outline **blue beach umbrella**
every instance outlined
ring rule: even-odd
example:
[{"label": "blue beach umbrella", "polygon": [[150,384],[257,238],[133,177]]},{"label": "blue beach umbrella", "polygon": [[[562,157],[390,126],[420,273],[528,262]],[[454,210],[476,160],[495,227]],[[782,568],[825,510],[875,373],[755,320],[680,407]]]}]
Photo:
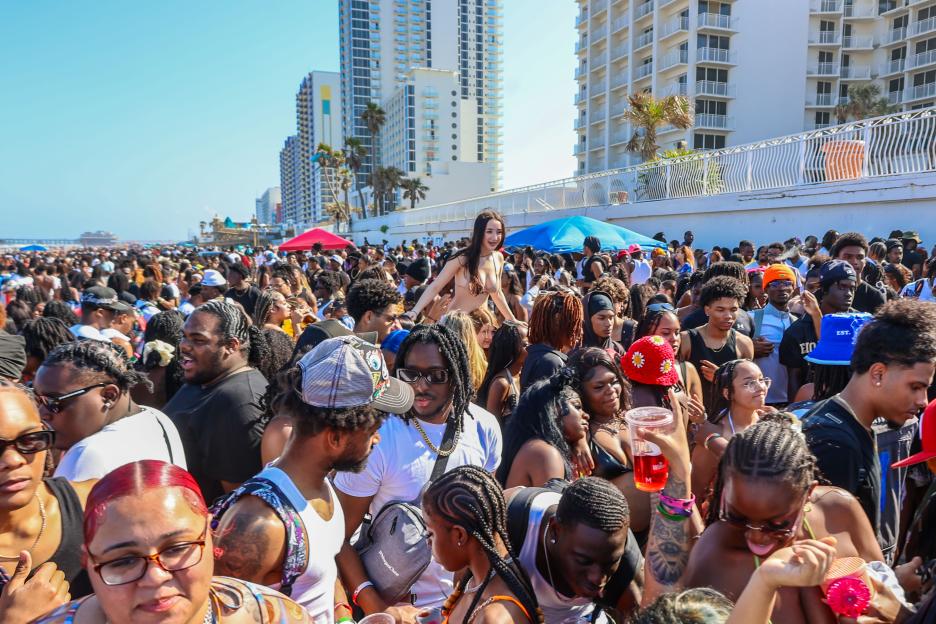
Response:
[{"label": "blue beach umbrella", "polygon": [[666,248],[666,244],[623,227],[582,216],[574,216],[548,221],[511,234],[503,241],[506,248],[520,248],[529,246],[535,249],[551,253],[582,252],[584,239],[588,236],[596,236],[600,241],[602,250],[623,250],[636,243],[643,249]]}]

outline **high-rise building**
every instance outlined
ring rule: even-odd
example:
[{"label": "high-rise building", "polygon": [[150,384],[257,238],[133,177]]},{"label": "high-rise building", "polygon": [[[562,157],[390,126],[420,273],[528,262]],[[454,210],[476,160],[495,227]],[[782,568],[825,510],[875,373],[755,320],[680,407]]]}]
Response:
[{"label": "high-rise building", "polygon": [[280,153],[280,167],[282,218],[285,223],[299,223],[300,203],[300,186],[302,162],[300,156],[299,142],[296,135],[288,136]]},{"label": "high-rise building", "polygon": [[695,112],[695,126],[688,132],[665,126],[658,132],[658,144],[669,149],[684,141],[688,148],[713,149],[785,135],[837,123],[836,106],[847,101],[850,85],[875,83],[892,104],[909,108],[932,104],[936,95],[936,3],[931,0],[745,0],[578,0],[576,90],[577,173],[586,173],[635,164],[640,158],[624,149],[634,130],[623,118],[629,94],[646,90],[656,96],[681,95],[689,97]]},{"label": "high-rise building", "polygon": [[[471,135],[458,131],[459,154],[471,150],[474,162],[492,163],[490,184],[479,191],[498,188],[501,159],[501,65],[502,15],[501,0],[339,0],[340,28],[342,112],[344,135],[359,138],[370,153],[371,137],[361,115],[369,102],[378,103],[385,109],[405,86],[412,83],[411,70],[421,68],[456,72],[456,97],[464,102],[457,107],[464,110],[462,125],[471,117]],[[378,162],[387,164],[382,149],[385,145],[395,154],[404,148],[381,139],[378,147]],[[369,158],[359,177],[359,183],[368,185],[371,165]]]},{"label": "high-rise building", "polygon": [[262,195],[255,200],[255,212],[258,223],[263,224],[276,224],[277,208],[282,202],[281,187],[277,186],[266,189]]},{"label": "high-rise building", "polygon": [[333,200],[331,193],[323,178],[321,169],[312,159],[319,145],[324,143],[339,150],[343,143],[341,127],[339,73],[313,70],[302,80],[296,98],[297,135],[301,165],[299,172],[299,203],[295,222],[309,227],[325,218],[324,206]]}]

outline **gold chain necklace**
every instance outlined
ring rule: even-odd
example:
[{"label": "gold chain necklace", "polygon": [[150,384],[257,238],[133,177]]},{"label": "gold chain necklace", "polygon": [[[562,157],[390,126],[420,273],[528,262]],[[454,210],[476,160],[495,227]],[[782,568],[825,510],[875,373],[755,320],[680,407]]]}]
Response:
[{"label": "gold chain necklace", "polygon": [[418,418],[414,416],[413,418],[413,422],[416,428],[421,435],[425,443],[433,452],[442,457],[447,457],[453,453],[458,443],[460,435],[460,428],[456,425],[455,433],[450,448],[444,450],[434,445],[422,427]]},{"label": "gold chain necklace", "polygon": [[[47,524],[47,517],[45,508],[37,489],[35,494],[35,498],[39,506],[41,521],[40,529],[32,545],[27,550],[31,555],[33,550],[38,544],[43,534]],[[0,560],[14,561],[19,559],[19,553],[15,556],[0,555]]]}]

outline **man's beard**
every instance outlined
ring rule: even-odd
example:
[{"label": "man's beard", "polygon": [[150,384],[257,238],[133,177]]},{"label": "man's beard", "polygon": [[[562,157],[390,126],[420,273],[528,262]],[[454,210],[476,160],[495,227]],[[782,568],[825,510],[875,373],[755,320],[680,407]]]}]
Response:
[{"label": "man's beard", "polygon": [[359,473],[363,471],[367,464],[370,453],[370,448],[363,458],[350,454],[346,457],[342,457],[335,461],[332,467],[333,470],[343,472]]}]

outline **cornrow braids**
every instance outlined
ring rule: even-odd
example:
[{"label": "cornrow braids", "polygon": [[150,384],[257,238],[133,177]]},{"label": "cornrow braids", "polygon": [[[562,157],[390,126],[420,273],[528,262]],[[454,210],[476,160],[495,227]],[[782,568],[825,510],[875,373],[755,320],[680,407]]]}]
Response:
[{"label": "cornrow braids", "polygon": [[261,327],[265,324],[271,310],[277,301],[279,297],[284,296],[280,293],[270,288],[263,290],[257,300],[252,316],[254,324]]},{"label": "cornrow braids", "polygon": [[248,365],[259,370],[269,370],[269,363],[272,356],[272,349],[267,338],[262,333],[259,327],[252,325],[249,318],[240,306],[220,299],[215,299],[199,306],[193,313],[207,313],[216,316],[219,320],[218,332],[222,335],[222,341],[226,343],[236,339],[239,343],[241,352],[245,355]]},{"label": "cornrow braids", "polygon": [[[439,324],[417,325],[403,341],[395,359],[395,369],[402,367],[406,361],[409,350],[416,344],[432,344],[437,346],[446,364],[452,386],[452,412],[460,431],[464,429],[464,417],[474,396],[467,352],[460,338],[451,330]],[[407,425],[412,417],[412,412],[402,416]]]},{"label": "cornrow braids", "polygon": [[583,524],[610,534],[629,527],[629,507],[626,499],[619,489],[607,480],[596,477],[585,477],[575,481],[563,490],[556,512],[556,521],[568,527],[575,524]]},{"label": "cornrow braids", "polygon": [[[490,473],[476,466],[462,465],[448,472],[431,484],[424,494],[422,506],[431,514],[436,514],[448,523],[462,527],[467,533],[477,540],[485,552],[492,567],[530,614],[536,613],[536,621],[541,624],[545,621],[528,576],[515,559],[515,551],[510,542],[506,525],[507,507],[501,488]],[[445,606],[449,612],[462,594],[471,578],[470,570]],[[475,595],[466,613],[465,623],[471,622],[484,590],[483,586]],[[508,557],[503,557],[498,551],[498,536],[507,549]]]},{"label": "cornrow braids", "polygon": [[762,479],[779,480],[788,484],[792,487],[806,492],[814,481],[821,480],[815,457],[810,452],[804,437],[783,421],[770,419],[759,421],[731,438],[720,462],[706,517],[706,526],[718,521],[724,485],[729,472],[753,480]]},{"label": "cornrow braids", "polygon": [[529,322],[529,332],[528,336],[530,344],[546,343],[554,347],[573,346],[581,341],[583,329],[583,319],[584,315],[581,300],[570,290],[562,290],[542,295],[537,298],[534,304]]},{"label": "cornrow braids", "polygon": [[77,339],[60,318],[41,317],[26,322],[21,333],[25,340],[25,347],[27,356],[35,357],[39,362],[43,361],[54,348],[61,344],[73,342]]},{"label": "cornrow braids", "polygon": [[139,383],[152,390],[152,384],[146,376],[134,368],[122,349],[113,343],[96,340],[85,340],[61,344],[53,349],[41,366],[48,367],[69,364],[79,371],[106,376],[124,393]]},{"label": "cornrow braids", "polygon": [[[713,405],[712,413],[708,418],[709,422],[716,424],[721,422],[725,416],[730,405],[733,395],[733,382],[735,378],[736,369],[738,365],[749,360],[741,359],[734,359],[719,366],[715,373],[714,383],[712,387]],[[728,393],[728,398],[723,397],[726,389]]]}]

